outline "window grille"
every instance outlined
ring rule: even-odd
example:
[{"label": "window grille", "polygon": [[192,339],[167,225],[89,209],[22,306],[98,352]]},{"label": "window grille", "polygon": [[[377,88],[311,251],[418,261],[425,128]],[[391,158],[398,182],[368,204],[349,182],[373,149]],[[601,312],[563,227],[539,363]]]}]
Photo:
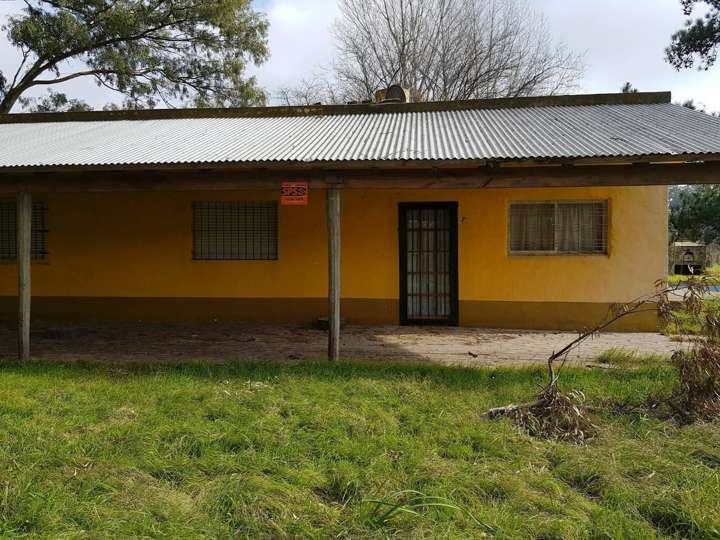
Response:
[{"label": "window grille", "polygon": [[[12,201],[0,201],[0,261],[15,261],[17,257],[17,216],[16,203]],[[42,202],[35,202],[32,209],[31,242],[31,260],[46,260],[48,255],[47,242],[48,231],[47,226],[47,205]]]},{"label": "window grille", "polygon": [[511,203],[509,215],[509,250],[511,254],[606,254],[608,241],[608,201],[566,202],[557,202],[525,203]]},{"label": "window grille", "polygon": [[193,258],[198,260],[277,260],[277,205],[275,201],[269,202],[197,202],[193,204]]}]

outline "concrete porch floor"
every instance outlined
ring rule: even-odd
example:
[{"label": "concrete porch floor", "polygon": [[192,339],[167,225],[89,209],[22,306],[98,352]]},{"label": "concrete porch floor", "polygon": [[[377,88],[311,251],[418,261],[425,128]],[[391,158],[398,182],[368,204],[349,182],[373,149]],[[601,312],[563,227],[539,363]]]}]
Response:
[{"label": "concrete porch floor", "polygon": [[[289,360],[321,358],[326,356],[327,339],[325,332],[307,327],[228,324],[175,325],[148,323],[36,323],[32,325],[31,342],[32,356],[53,359],[81,359],[92,358],[111,361],[141,361],[145,362],[202,359],[217,361],[230,361],[238,359]],[[549,355],[575,337],[575,333],[445,327],[349,326],[342,330],[342,357],[348,359],[421,361],[445,364],[476,366],[515,366],[544,362]],[[577,363],[593,362],[606,349],[618,348],[645,354],[670,355],[679,345],[663,335],[654,333],[605,333],[583,344],[569,359]],[[5,322],[0,327],[0,356],[8,357],[16,355],[16,330],[14,324]]]}]

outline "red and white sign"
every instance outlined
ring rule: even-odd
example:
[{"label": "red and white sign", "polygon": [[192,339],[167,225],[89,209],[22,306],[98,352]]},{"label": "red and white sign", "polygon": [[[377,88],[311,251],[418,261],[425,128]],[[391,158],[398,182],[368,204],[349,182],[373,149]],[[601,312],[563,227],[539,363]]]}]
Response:
[{"label": "red and white sign", "polygon": [[281,205],[308,205],[309,189],[308,182],[282,182],[281,187]]}]

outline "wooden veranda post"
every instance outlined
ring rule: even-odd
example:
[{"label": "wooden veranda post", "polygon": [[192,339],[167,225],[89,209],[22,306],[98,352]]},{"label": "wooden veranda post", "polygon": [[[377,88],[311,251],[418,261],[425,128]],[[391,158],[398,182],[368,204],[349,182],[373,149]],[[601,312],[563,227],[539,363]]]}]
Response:
[{"label": "wooden veranda post", "polygon": [[31,259],[32,225],[32,195],[28,192],[19,192],[17,196],[16,204],[17,220],[17,250],[18,284],[18,356],[21,361],[28,361],[30,354],[30,326],[31,304]]},{"label": "wooden veranda post", "polygon": [[340,191],[336,186],[330,185],[327,189],[327,217],[328,239],[328,271],[329,285],[328,294],[329,306],[328,357],[330,361],[339,359],[340,345],[340,279],[341,233],[340,219],[341,213],[341,204]]}]

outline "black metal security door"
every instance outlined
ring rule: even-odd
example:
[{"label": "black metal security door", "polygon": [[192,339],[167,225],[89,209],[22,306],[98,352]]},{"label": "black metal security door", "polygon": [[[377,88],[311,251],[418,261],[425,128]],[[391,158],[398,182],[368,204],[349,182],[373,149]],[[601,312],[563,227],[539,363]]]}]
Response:
[{"label": "black metal security door", "polygon": [[457,203],[451,202],[440,203],[400,203],[399,208],[400,281],[400,310],[401,324],[439,324],[458,325],[457,230]]}]

